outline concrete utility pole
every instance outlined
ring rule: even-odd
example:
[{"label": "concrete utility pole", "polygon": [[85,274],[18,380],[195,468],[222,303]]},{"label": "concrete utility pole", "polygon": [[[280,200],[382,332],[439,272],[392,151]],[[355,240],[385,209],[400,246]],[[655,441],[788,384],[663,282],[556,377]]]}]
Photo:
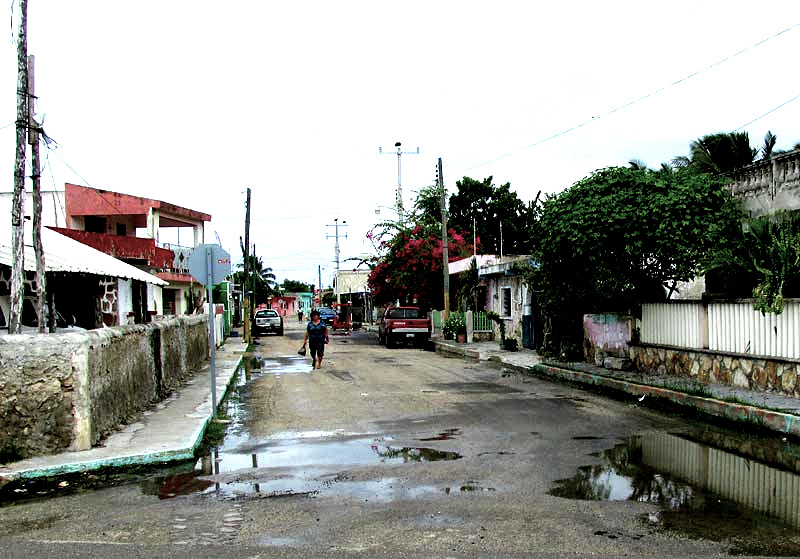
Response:
[{"label": "concrete utility pole", "polygon": [[321,269],[321,265],[318,265],[318,271],[319,291],[319,297],[318,306],[321,307],[322,305],[322,290]]},{"label": "concrete utility pole", "polygon": [[442,159],[439,157],[437,169],[437,185],[440,190],[441,194],[442,229],[443,251],[443,279],[444,283],[443,294],[444,306],[442,320],[447,320],[450,311],[449,292],[449,265],[448,242],[447,214],[446,201],[446,190],[444,186],[442,164]]},{"label": "concrete utility pole", "polygon": [[35,109],[34,56],[28,56],[28,101],[29,129],[28,142],[31,146],[31,162],[33,202],[33,242],[36,264],[36,293],[37,303],[36,308],[38,329],[40,333],[44,333],[48,326],[54,332],[55,322],[55,313],[53,308],[49,318],[50,325],[46,324],[49,320],[45,311],[46,305],[46,284],[45,265],[41,233],[41,222],[42,206],[40,180],[39,142],[39,124],[34,120]]},{"label": "concrete utility pole", "polygon": [[16,149],[14,179],[14,189],[12,201],[12,250],[9,307],[9,333],[21,333],[21,313],[24,294],[24,221],[26,142],[28,123],[27,36],[27,0],[19,0],[18,61],[16,135]]},{"label": "concrete utility pole", "polygon": [[[401,154],[419,154],[419,147],[417,147],[416,152],[403,152],[401,149],[401,142],[396,142],[395,147],[397,148],[396,152],[398,164],[398,182],[396,194],[396,208],[398,216],[398,220],[401,227],[404,227],[405,222],[404,219],[404,214],[402,196],[401,169]],[[383,148],[379,148],[379,153],[382,154],[393,155],[393,152],[384,152]]]},{"label": "concrete utility pole", "polygon": [[[338,222],[338,218],[334,218],[334,224],[326,226],[331,227],[335,227],[335,256],[336,270],[339,271],[340,261],[339,232],[338,230],[340,226],[345,228],[347,225],[346,221],[343,221],[341,225]],[[332,235],[326,234],[326,238],[331,238]],[[344,232],[344,238],[347,239],[347,234]]]},{"label": "concrete utility pole", "polygon": [[243,287],[244,295],[243,299],[244,313],[244,337],[246,345],[251,343],[251,308],[250,299],[247,293],[249,285],[249,239],[250,217],[251,190],[248,186],[246,193],[246,208],[245,231],[245,238],[243,250],[244,260],[244,276]]}]

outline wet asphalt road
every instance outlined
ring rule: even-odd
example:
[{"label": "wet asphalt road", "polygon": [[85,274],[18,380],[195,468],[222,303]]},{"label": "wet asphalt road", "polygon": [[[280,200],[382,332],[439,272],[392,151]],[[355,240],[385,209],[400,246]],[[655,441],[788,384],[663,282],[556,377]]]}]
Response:
[{"label": "wet asphalt road", "polygon": [[680,432],[685,422],[615,400],[505,371],[494,365],[447,357],[413,348],[386,349],[364,333],[333,337],[322,370],[310,371],[310,359],[295,355],[303,335],[298,325],[289,323],[284,336],[263,337],[228,403],[228,432],[223,444],[203,460],[145,477],[116,481],[117,485],[0,508],[0,557],[62,556],[265,557],[443,557],[710,556],[724,552],[726,546],[704,539],[691,539],[661,530],[656,503],[631,500],[584,500],[553,496],[549,492],[620,442],[643,433]]}]

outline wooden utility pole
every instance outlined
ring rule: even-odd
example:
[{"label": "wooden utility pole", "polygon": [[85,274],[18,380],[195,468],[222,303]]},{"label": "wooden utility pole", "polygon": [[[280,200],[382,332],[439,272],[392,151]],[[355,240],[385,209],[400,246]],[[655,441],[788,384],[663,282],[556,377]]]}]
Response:
[{"label": "wooden utility pole", "polygon": [[247,187],[246,202],[245,237],[244,246],[244,279],[243,283],[244,297],[244,335],[246,344],[251,344],[251,309],[250,298],[247,293],[250,286],[249,277],[249,251],[250,247],[249,240],[250,218],[251,189]]},{"label": "wooden utility pole", "polygon": [[39,124],[34,120],[35,108],[35,89],[34,76],[35,56],[28,56],[28,101],[29,127],[28,142],[31,146],[31,170],[33,202],[33,230],[32,234],[36,265],[36,293],[37,303],[36,308],[38,329],[40,333],[44,333],[48,326],[54,331],[55,313],[51,311],[48,324],[48,317],[45,311],[46,305],[46,280],[44,255],[41,234],[42,222],[41,224],[42,206],[40,179],[39,138]]},{"label": "wooden utility pole", "polygon": [[12,229],[13,239],[10,286],[9,309],[9,333],[21,333],[20,319],[24,294],[24,221],[26,142],[28,122],[27,43],[27,0],[19,0],[18,61],[16,136],[16,152],[14,178],[14,189],[12,203]]},{"label": "wooden utility pole", "polygon": [[442,159],[439,157],[437,169],[437,181],[441,194],[442,229],[443,251],[443,275],[444,284],[443,294],[444,300],[443,321],[447,320],[450,311],[449,290],[449,265],[448,242],[447,216],[446,199],[446,191],[444,186],[442,164]]}]

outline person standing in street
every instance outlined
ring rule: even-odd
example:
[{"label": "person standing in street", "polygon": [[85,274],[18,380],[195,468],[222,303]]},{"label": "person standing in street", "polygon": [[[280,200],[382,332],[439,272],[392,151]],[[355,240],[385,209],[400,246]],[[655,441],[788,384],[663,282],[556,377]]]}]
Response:
[{"label": "person standing in street", "polygon": [[328,343],[328,331],[326,326],[320,319],[320,313],[316,310],[312,310],[310,316],[310,321],[307,326],[304,338],[303,347],[308,346],[312,359],[312,369],[320,369],[324,355],[324,348],[326,343]]}]

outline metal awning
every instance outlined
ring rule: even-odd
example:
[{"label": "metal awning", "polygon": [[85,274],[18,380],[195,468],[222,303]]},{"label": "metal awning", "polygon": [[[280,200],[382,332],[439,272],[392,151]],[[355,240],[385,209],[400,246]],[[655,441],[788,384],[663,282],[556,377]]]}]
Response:
[{"label": "metal awning", "polygon": [[[64,272],[92,274],[138,280],[156,285],[169,285],[166,281],[111,256],[47,228],[42,228],[42,237],[46,272]],[[12,237],[12,228],[8,225],[0,230],[0,264],[11,267],[13,246]],[[26,222],[24,265],[25,271],[35,271],[35,257],[32,238],[32,228]]]}]

